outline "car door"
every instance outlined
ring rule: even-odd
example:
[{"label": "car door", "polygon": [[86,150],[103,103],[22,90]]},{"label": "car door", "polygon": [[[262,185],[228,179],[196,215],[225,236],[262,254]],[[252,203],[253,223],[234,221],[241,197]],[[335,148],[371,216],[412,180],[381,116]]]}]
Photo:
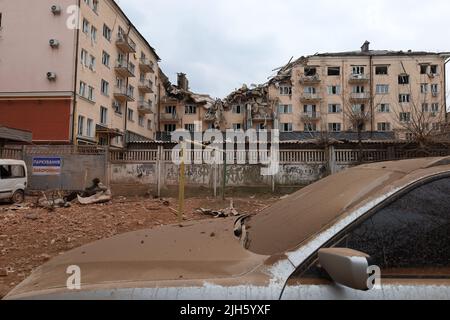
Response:
[{"label": "car door", "polygon": [[9,199],[12,195],[13,190],[14,188],[13,184],[14,184],[11,178],[11,166],[7,165],[0,165],[0,199]]},{"label": "car door", "polygon": [[369,212],[358,221],[329,241],[322,247],[349,248],[370,255],[371,265],[379,267],[380,272],[380,285],[369,291],[360,291],[344,287],[333,282],[326,271],[322,269],[315,254],[296,270],[288,281],[282,297],[286,299],[450,299],[450,177],[441,177],[421,183],[389,200],[376,210]]}]

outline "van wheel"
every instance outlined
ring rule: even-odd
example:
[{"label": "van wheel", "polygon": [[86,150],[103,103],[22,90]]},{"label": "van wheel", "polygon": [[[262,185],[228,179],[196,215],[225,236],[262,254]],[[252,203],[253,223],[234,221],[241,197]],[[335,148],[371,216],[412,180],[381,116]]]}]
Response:
[{"label": "van wheel", "polygon": [[25,191],[19,190],[17,191],[13,194],[12,199],[13,203],[20,203],[24,202],[25,197],[24,192]]}]

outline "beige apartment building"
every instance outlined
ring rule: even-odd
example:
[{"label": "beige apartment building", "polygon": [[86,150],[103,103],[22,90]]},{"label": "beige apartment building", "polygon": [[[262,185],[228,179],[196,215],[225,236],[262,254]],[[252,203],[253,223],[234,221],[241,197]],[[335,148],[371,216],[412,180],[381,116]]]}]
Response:
[{"label": "beige apartment building", "polygon": [[35,143],[96,144],[123,147],[127,140],[153,139],[156,131],[155,108],[158,102],[159,58],[155,51],[113,0],[42,0],[38,1],[17,0],[1,2],[0,50],[1,54],[0,69],[0,124],[32,131]]},{"label": "beige apartment building", "polygon": [[[159,132],[169,133],[177,129],[183,128],[193,131],[194,122],[201,123],[203,131],[210,128],[216,128],[224,131],[228,129],[267,129],[278,128],[282,132],[295,132],[302,133],[297,137],[314,137],[320,132],[336,133],[353,132],[381,133],[377,137],[395,137],[401,139],[410,138],[413,131],[429,131],[438,130],[446,120],[446,82],[445,67],[450,57],[450,53],[439,53],[404,51],[370,50],[369,45],[366,41],[359,51],[316,54],[312,56],[302,57],[280,68],[268,83],[259,86],[243,87],[232,92],[224,99],[218,102],[198,104],[191,100],[171,94],[162,98]],[[188,92],[188,83],[182,73],[176,87]]]},{"label": "beige apartment building", "polygon": [[398,138],[407,138],[411,127],[419,124],[426,130],[438,129],[440,124],[445,122],[446,108],[445,66],[450,54],[406,51],[387,51],[371,50],[367,41],[359,51],[317,54],[299,59],[280,69],[278,73],[269,83],[269,98],[278,106],[275,110],[275,125],[283,132],[339,132],[350,131],[395,132]]},{"label": "beige apartment building", "polygon": [[166,75],[160,70],[160,78],[162,82],[161,91],[161,98],[158,110],[154,120],[157,122],[157,130],[160,134],[159,137],[169,138],[168,135],[172,132],[178,129],[184,129],[191,132],[198,131],[204,131],[214,127],[214,120],[208,120],[207,112],[212,109],[215,103],[214,99],[206,94],[200,94],[192,92],[189,87],[189,82],[185,73],[178,73],[176,85],[171,84]]}]

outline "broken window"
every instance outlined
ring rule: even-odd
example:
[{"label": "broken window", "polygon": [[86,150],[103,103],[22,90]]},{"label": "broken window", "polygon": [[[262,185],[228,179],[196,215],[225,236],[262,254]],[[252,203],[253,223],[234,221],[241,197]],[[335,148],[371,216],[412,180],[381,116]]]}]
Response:
[{"label": "broken window", "polygon": [[304,93],[309,94],[316,94],[317,91],[315,87],[305,87],[304,89]]},{"label": "broken window", "polygon": [[280,86],[280,95],[292,95],[292,86]]},{"label": "broken window", "polygon": [[241,114],[242,112],[241,106],[239,105],[233,105],[232,108],[232,113],[237,114]]},{"label": "broken window", "polygon": [[379,94],[388,94],[389,92],[389,85],[386,85],[382,84],[380,85],[376,85],[376,93]]},{"label": "broken window", "polygon": [[164,126],[164,130],[166,133],[170,133],[176,130],[176,124],[165,124]]},{"label": "broken window", "polygon": [[292,105],[279,105],[278,110],[280,115],[281,114],[291,114],[292,112]]},{"label": "broken window", "polygon": [[438,73],[438,66],[436,65],[431,65],[430,68],[430,73],[433,75],[437,75]]},{"label": "broken window", "polygon": [[439,89],[438,84],[432,84],[431,87],[431,91],[433,94],[437,94],[439,91]]},{"label": "broken window", "polygon": [[420,65],[420,73],[422,74],[426,74],[428,73],[428,69],[429,65],[425,64],[424,65]]},{"label": "broken window", "polygon": [[435,113],[439,112],[439,104],[437,103],[433,103],[431,106],[431,112]]},{"label": "broken window", "polygon": [[405,74],[401,74],[403,75],[399,75],[398,79],[398,83],[402,85],[409,84],[409,75]]},{"label": "broken window", "polygon": [[353,66],[352,69],[352,74],[355,75],[364,75],[364,73],[365,67],[363,66]]},{"label": "broken window", "polygon": [[363,113],[365,109],[365,105],[363,104],[354,104],[356,105],[352,105],[352,109],[353,113],[358,114]]},{"label": "broken window", "polygon": [[420,85],[421,91],[421,93],[427,93],[428,91],[428,84],[424,83]]},{"label": "broken window", "polygon": [[340,67],[328,67],[328,76],[340,76]]},{"label": "broken window", "polygon": [[188,105],[186,106],[185,107],[185,114],[196,114],[197,112],[197,107],[193,105]]},{"label": "broken window", "polygon": [[429,111],[429,107],[428,103],[423,103],[422,106],[422,112],[427,112]]},{"label": "broken window", "polygon": [[281,123],[280,126],[280,131],[283,132],[292,132],[293,130],[293,128],[292,123]]},{"label": "broken window", "polygon": [[388,75],[388,66],[377,66],[376,65],[375,70],[376,75]]},{"label": "broken window", "polygon": [[365,90],[364,86],[354,86],[353,89],[353,93],[364,93],[365,91]]},{"label": "broken window", "polygon": [[341,113],[342,109],[341,110],[341,105],[339,104],[330,104],[329,103],[328,108],[329,113],[333,114],[334,113]]},{"label": "broken window", "polygon": [[238,123],[234,123],[236,124],[233,124],[233,130],[238,131],[236,130],[241,130],[242,128],[242,124]]},{"label": "broken window", "polygon": [[314,123],[305,123],[304,127],[304,131],[307,132],[317,132],[317,125]]},{"label": "broken window", "polygon": [[399,102],[402,103],[409,103],[410,101],[410,95],[408,94],[400,94],[399,97]]},{"label": "broken window", "polygon": [[340,95],[341,93],[341,87],[338,85],[334,86],[329,86],[328,89],[328,94],[331,95]]},{"label": "broken window", "polygon": [[165,109],[165,113],[168,114],[176,114],[176,107],[174,106],[166,106]]},{"label": "broken window", "polygon": [[317,74],[317,68],[315,67],[306,67],[305,66],[304,71],[305,76],[313,76]]},{"label": "broken window", "polygon": [[389,113],[390,111],[390,105],[388,104],[380,104],[378,110],[381,113]]},{"label": "broken window", "polygon": [[381,122],[383,123],[378,123],[377,126],[378,131],[385,132],[391,131],[391,124],[387,122]]},{"label": "broken window", "polygon": [[185,130],[186,130],[190,132],[194,132],[195,130],[195,124],[185,124]]},{"label": "broken window", "polygon": [[399,114],[400,122],[410,122],[411,118],[411,116],[410,112],[402,112]]},{"label": "broken window", "polygon": [[304,113],[306,113],[311,114],[316,112],[316,105],[304,105]]},{"label": "broken window", "polygon": [[341,123],[329,123],[328,126],[328,130],[331,132],[340,132],[341,130],[341,125],[342,127]]}]

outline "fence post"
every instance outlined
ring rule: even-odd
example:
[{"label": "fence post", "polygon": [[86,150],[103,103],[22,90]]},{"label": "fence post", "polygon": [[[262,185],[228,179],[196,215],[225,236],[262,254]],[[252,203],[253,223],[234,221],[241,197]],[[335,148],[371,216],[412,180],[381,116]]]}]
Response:
[{"label": "fence post", "polygon": [[161,196],[161,168],[164,154],[162,145],[160,145],[158,146],[157,157],[157,194],[160,199]]},{"label": "fence post", "polygon": [[109,146],[106,146],[104,155],[105,159],[104,158],[105,164],[105,174],[106,184],[109,188],[110,186],[111,179],[110,160],[110,153]]},{"label": "fence post", "polygon": [[336,151],[334,146],[332,145],[331,144],[328,148],[328,165],[330,172],[330,174],[333,174],[337,172],[336,163]]}]

